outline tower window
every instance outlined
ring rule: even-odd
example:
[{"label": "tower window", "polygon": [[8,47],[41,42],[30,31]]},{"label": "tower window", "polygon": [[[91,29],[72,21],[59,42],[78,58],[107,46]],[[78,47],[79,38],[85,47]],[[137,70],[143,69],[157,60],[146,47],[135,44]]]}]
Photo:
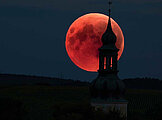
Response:
[{"label": "tower window", "polygon": [[104,69],[106,69],[106,57],[104,57]]},{"label": "tower window", "polygon": [[110,68],[112,69],[112,58],[111,56]]}]

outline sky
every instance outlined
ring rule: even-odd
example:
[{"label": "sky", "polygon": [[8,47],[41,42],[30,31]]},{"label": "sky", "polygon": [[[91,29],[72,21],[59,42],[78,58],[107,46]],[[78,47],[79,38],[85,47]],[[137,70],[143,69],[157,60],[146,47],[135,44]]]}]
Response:
[{"label": "sky", "polygon": [[[67,54],[65,47],[65,43],[66,33],[71,24],[79,17],[88,13],[99,13],[108,14],[108,0],[0,0],[0,69],[0,73],[19,74],[43,76],[58,77],[69,79],[74,79],[86,81],[92,81],[97,75],[97,73],[84,71],[76,66],[70,59]],[[149,77],[162,79],[162,74],[161,70],[162,64],[162,21],[162,0],[113,0],[112,11],[112,17],[120,26],[123,32],[125,40],[125,47],[122,55],[119,61],[119,77],[122,79],[126,78],[145,77]]]}]

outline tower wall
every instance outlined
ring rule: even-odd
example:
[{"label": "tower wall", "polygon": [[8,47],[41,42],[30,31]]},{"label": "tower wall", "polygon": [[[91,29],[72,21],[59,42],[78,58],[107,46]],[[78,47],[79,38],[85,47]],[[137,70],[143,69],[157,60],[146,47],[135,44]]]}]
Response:
[{"label": "tower wall", "polygon": [[109,113],[111,111],[116,111],[120,113],[121,113],[121,117],[126,117],[127,119],[127,106],[128,102],[124,101],[126,102],[109,102],[101,103],[97,102],[99,103],[95,102],[91,102],[91,106],[95,107],[95,110],[99,109],[105,111],[103,112]]}]

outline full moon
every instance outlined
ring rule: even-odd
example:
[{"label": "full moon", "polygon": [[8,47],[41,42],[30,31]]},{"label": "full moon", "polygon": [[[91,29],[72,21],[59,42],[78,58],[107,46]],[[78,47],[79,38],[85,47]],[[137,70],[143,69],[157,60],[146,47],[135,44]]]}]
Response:
[{"label": "full moon", "polygon": [[[70,58],[73,62],[76,65],[80,68],[87,71],[96,72],[99,68],[99,53],[98,49],[102,46],[102,43],[101,38],[103,34],[106,30],[108,22],[108,19],[109,17],[103,14],[97,13],[89,13],[91,14],[87,14],[80,17],[73,22],[69,28],[66,35],[66,39],[65,44],[66,50]],[[123,33],[121,29],[117,23],[111,18],[111,22],[113,31],[117,37],[116,46],[119,50],[118,55],[118,61],[121,56],[124,48],[124,38]]]}]

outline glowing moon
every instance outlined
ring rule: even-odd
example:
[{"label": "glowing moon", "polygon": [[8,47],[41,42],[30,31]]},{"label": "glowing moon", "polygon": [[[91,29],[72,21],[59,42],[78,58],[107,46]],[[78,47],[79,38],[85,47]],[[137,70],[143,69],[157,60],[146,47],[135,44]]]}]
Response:
[{"label": "glowing moon", "polygon": [[[91,13],[80,17],[71,24],[73,25],[70,26],[66,35],[66,43],[65,41],[66,50],[70,58],[73,62],[76,65],[82,69],[87,71],[96,72],[99,68],[99,56],[98,47],[99,49],[102,45],[101,38],[106,29],[108,23],[108,19],[109,17],[103,14],[95,13]],[[117,37],[116,47],[119,49],[118,56],[118,60],[122,54],[124,47],[124,37],[121,29],[117,23],[111,18],[112,26],[112,28],[114,32]]]}]

